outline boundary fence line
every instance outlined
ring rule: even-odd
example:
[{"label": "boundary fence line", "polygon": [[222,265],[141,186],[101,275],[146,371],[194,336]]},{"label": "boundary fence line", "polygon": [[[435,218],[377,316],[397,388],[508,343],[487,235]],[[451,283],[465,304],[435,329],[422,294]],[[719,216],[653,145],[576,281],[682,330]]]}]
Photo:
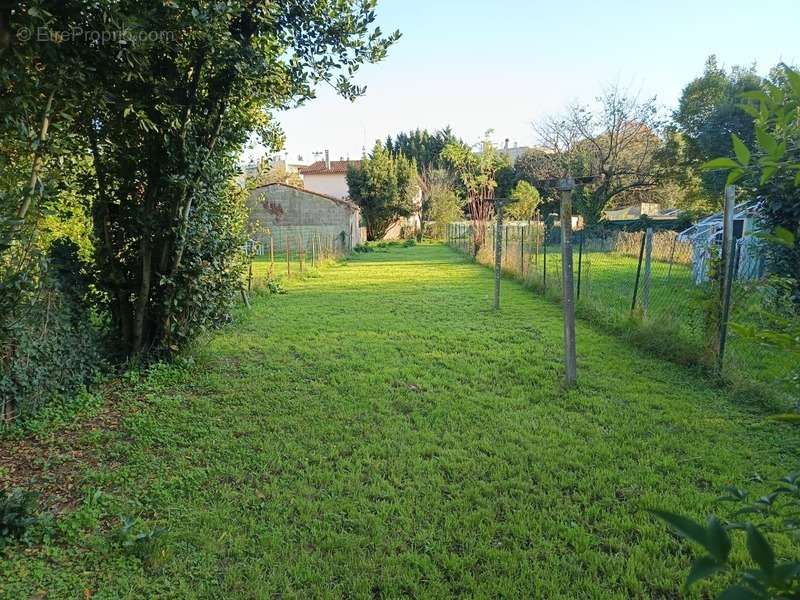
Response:
[{"label": "boundary fence line", "polygon": [[[788,398],[789,386],[783,384],[793,369],[792,361],[775,350],[734,334],[719,321],[723,279],[718,271],[722,255],[722,239],[712,238],[700,241],[681,238],[677,232],[649,228],[645,231],[630,232],[602,227],[575,231],[573,235],[576,298],[579,315],[676,362],[699,365],[717,370],[727,379],[739,383],[774,388],[781,399]],[[560,303],[562,295],[560,241],[560,228],[546,221],[503,223],[500,247],[500,262],[503,273],[519,280],[540,294]],[[759,285],[763,269],[744,268],[745,253],[752,250],[753,238],[742,238],[732,243],[729,321],[756,326],[768,326],[762,321]],[[448,224],[446,231],[446,244],[481,264],[493,266],[496,223],[484,223],[483,247],[475,248],[474,222],[463,221]]]}]

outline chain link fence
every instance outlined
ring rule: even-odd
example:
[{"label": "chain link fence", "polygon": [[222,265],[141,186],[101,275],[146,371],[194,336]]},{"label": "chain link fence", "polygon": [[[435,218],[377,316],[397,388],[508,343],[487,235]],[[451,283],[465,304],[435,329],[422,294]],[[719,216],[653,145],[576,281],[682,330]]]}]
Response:
[{"label": "chain link fence", "polygon": [[[714,237],[699,240],[686,237],[669,230],[627,231],[606,227],[575,231],[573,236],[575,285],[577,309],[580,316],[677,362],[717,368],[721,340],[719,311],[721,293],[717,271],[721,253],[721,239]],[[562,296],[560,229],[544,222],[511,222],[503,225],[501,265],[504,273],[522,281],[537,292],[559,302]],[[744,385],[755,383],[770,397],[791,401],[789,379],[795,365],[778,351],[739,335],[728,329],[721,373],[727,380]],[[767,327],[763,306],[771,300],[769,288],[764,286],[764,259],[756,238],[744,237],[736,241],[730,322],[757,327]],[[446,239],[448,245],[486,265],[493,265],[495,224],[484,224],[486,241],[475,251],[475,228],[471,222],[458,222],[448,225]]]}]

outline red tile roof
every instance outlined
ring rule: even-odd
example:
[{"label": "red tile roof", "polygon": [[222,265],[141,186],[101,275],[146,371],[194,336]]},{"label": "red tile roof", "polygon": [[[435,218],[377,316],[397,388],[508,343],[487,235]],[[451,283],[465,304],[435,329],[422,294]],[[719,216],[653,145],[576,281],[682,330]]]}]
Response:
[{"label": "red tile roof", "polygon": [[339,174],[346,173],[348,165],[352,165],[359,169],[361,161],[359,160],[341,161],[330,161],[330,169],[326,168],[325,161],[319,160],[307,166],[299,168],[299,174],[318,174],[322,175],[327,174]]}]

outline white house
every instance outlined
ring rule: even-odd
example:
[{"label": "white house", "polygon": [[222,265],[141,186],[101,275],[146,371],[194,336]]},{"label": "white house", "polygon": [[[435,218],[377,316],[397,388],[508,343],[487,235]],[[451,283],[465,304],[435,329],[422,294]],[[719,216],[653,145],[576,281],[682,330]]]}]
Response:
[{"label": "white house", "polygon": [[317,161],[307,166],[301,167],[298,170],[303,180],[304,188],[313,192],[342,199],[350,197],[346,177],[348,166],[360,167],[360,160],[348,160],[330,161],[326,156],[326,160]]}]

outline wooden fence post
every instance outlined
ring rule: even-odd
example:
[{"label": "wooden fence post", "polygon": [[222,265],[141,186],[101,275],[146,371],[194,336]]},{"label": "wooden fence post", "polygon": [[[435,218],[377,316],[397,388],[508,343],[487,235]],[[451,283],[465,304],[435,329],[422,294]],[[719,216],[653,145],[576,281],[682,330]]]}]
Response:
[{"label": "wooden fence post", "polygon": [[287,278],[291,276],[290,258],[291,252],[290,240],[288,235],[286,235],[285,238],[286,249],[287,271]]},{"label": "wooden fence post", "polygon": [[547,294],[546,293],[547,285],[547,227],[546,222],[543,226],[542,248],[543,262],[543,293]]},{"label": "wooden fence post", "polygon": [[274,271],[275,260],[274,253],[274,237],[270,233],[270,266],[269,273],[271,277]]},{"label": "wooden fence post", "polygon": [[572,222],[572,191],[574,187],[574,179],[560,179],[558,187],[561,192],[561,208],[560,215],[561,227],[562,273],[564,322],[565,364],[565,383],[568,388],[575,385],[577,378],[576,343],[575,334],[575,302],[573,284]]},{"label": "wooden fence post", "polygon": [[504,204],[501,200],[496,202],[497,212],[497,217],[495,239],[495,264],[494,309],[497,310],[500,308],[500,292],[501,268],[503,249],[503,208]]},{"label": "wooden fence post", "polygon": [[577,300],[580,300],[581,291],[582,273],[583,252],[585,232],[585,229],[582,229],[580,233],[579,247],[578,266],[577,288],[576,293]]}]

